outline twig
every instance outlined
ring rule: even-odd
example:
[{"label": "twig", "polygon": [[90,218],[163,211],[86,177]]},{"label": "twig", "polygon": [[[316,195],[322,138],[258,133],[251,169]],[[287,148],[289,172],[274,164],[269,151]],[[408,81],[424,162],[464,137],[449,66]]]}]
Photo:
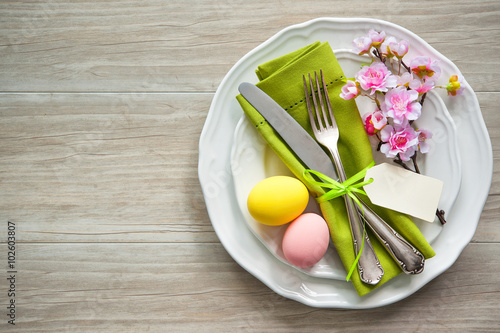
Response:
[{"label": "twig", "polygon": [[443,210],[437,209],[436,211],[436,215],[440,221],[442,225],[446,224],[447,220],[446,222],[445,215],[445,211]]},{"label": "twig", "polygon": [[407,170],[414,172],[416,172],[410,168],[404,163],[399,156],[399,154],[394,160],[394,162],[398,164]]},{"label": "twig", "polygon": [[381,138],[379,133],[377,132],[376,131],[375,135],[379,142],[378,142],[376,150],[379,151],[380,151],[382,144],[386,143],[384,142],[383,142]]},{"label": "twig", "polygon": [[426,97],[427,93],[424,93],[422,96],[420,103],[422,106],[424,102]]},{"label": "twig", "polygon": [[417,153],[416,151],[412,157],[411,157],[415,170],[416,173],[420,174],[420,171],[416,160],[417,154]]},{"label": "twig", "polygon": [[373,52],[375,56],[379,58],[382,63],[384,63],[384,60],[381,53],[380,52],[378,48],[374,48]]},{"label": "twig", "polygon": [[411,73],[411,69],[406,65],[402,59],[401,58],[401,63],[403,66],[408,72],[409,73]]}]

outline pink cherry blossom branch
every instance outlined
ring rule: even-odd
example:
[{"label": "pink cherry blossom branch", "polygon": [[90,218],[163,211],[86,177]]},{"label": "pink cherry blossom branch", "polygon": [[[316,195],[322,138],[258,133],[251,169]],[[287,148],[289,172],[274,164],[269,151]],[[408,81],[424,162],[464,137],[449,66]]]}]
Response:
[{"label": "pink cherry blossom branch", "polygon": [[[369,65],[365,65],[356,73],[353,82],[348,81],[342,89],[341,97],[347,100],[361,96],[365,96],[371,99],[376,105],[375,111],[363,114],[363,122],[368,135],[376,135],[378,141],[377,150],[394,160],[395,163],[412,172],[420,173],[417,161],[417,151],[424,154],[429,151],[429,145],[426,141],[432,137],[432,133],[424,129],[415,129],[413,124],[420,116],[427,92],[435,88],[446,89],[449,96],[462,95],[464,88],[463,83],[464,79],[459,75],[451,76],[446,86],[436,86],[436,81],[442,72],[437,61],[427,56],[416,56],[407,65],[402,58],[408,53],[410,45],[408,40],[398,40],[392,36],[387,36],[384,31],[378,32],[371,28],[367,35],[356,38],[353,42],[353,50],[360,55],[368,54],[373,62]],[[446,223],[443,210],[436,209],[436,214],[443,225]],[[410,163],[410,158],[413,164],[413,169]]]}]

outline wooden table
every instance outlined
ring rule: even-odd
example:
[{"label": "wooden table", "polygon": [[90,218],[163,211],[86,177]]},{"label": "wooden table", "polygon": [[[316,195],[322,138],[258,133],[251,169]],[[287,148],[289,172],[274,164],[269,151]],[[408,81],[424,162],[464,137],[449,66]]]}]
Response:
[{"label": "wooden table", "polygon": [[[0,331],[26,332],[310,332],[329,331],[449,332],[500,331],[500,226],[498,222],[500,203],[500,114],[498,108],[500,93],[500,60],[499,55],[500,1],[447,1],[282,1],[269,5],[267,1],[191,1],[150,0],[146,1],[25,1],[0,3],[0,220],[1,249],[0,294]],[[370,17],[391,21],[418,34],[458,66],[476,92],[492,142],[495,165],[490,193],[474,237],[451,268],[410,297],[395,304],[371,310],[314,309],[279,296],[239,266],[223,248],[212,228],[198,179],[198,142],[214,93],[228,70],[246,53],[287,26],[323,16],[338,17]],[[8,324],[9,288],[7,236],[9,221],[15,224],[16,249],[15,258],[15,326]]]}]

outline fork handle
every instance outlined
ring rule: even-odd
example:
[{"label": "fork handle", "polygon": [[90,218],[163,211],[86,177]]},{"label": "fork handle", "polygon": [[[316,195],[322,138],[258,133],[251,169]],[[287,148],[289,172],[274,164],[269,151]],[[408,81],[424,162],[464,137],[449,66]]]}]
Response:
[{"label": "fork handle", "polygon": [[363,209],[362,211],[360,206],[356,206],[358,213],[366,222],[377,237],[386,248],[390,254],[399,265],[405,274],[418,274],[422,272],[424,268],[425,259],[423,255],[414,247],[401,236],[379,216],[362,200],[358,197]]},{"label": "fork handle", "polygon": [[[379,216],[362,200],[357,196],[363,208],[356,204],[354,207],[361,218],[364,219],[374,233],[388,251],[389,253],[399,265],[404,273],[409,275],[421,273],[424,269],[425,259],[423,255],[414,247],[401,236]],[[338,173],[339,179],[343,183],[346,179],[345,171],[342,166],[339,154],[334,151],[331,151],[332,156]]]},{"label": "fork handle", "polygon": [[[361,281],[368,284],[374,285],[381,281],[384,274],[384,271],[375,253],[367,234],[363,232],[363,226],[361,218],[355,206],[357,206],[354,202],[348,195],[344,195],[343,198],[345,202],[347,212],[353,240],[355,255],[359,254],[364,233],[364,244],[358,262],[358,269]],[[342,183],[347,179],[338,152],[330,149],[331,154],[338,173],[339,179]]]}]

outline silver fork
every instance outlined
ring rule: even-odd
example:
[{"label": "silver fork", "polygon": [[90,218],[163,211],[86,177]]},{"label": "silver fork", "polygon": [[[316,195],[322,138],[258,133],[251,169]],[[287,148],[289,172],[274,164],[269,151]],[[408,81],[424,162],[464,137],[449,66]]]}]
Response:
[{"label": "silver fork", "polygon": [[[424,268],[425,259],[423,255],[394,230],[368,206],[358,197],[361,204],[362,208],[355,204],[351,201],[351,205],[357,210],[358,224],[360,223],[359,218],[363,218],[377,237],[386,248],[390,254],[400,266],[405,274],[418,274],[422,272]],[[323,119],[325,126],[322,122],[314,91],[314,87],[309,74],[309,80],[311,88],[311,93],[316,114],[318,120],[319,128],[317,127],[311,104],[309,98],[309,94],[305,77],[303,75],[306,101],[314,134],[318,141],[330,150],[336,168],[338,172],[339,179],[342,183],[346,178],[342,163],[337,148],[337,143],[339,136],[339,131],[332,110],[324,77],[321,70],[322,89],[315,72],[316,83]],[[371,261],[372,273],[375,276],[379,271],[375,265]],[[324,106],[326,103],[331,121],[329,122]],[[323,98],[320,91],[323,90],[326,102],[323,104]],[[354,237],[356,226],[351,222]],[[368,264],[372,255],[368,253]],[[363,268],[363,263],[359,263],[361,267],[360,272]],[[362,231],[357,231],[358,235]],[[348,203],[346,199],[346,208]]]},{"label": "silver fork", "polygon": [[[317,117],[314,116],[313,109],[311,105],[305,76],[303,76],[307,107],[313,132],[318,142],[329,149],[336,168],[340,182],[346,181],[346,175],[340,157],[337,146],[339,135],[339,130],[329,102],[328,94],[322,71],[321,75],[323,83],[323,90],[318,80],[317,74],[315,71],[315,79],[317,87],[317,93],[321,108],[321,115],[316,99],[314,86],[309,73],[309,80],[312,98]],[[360,277],[363,282],[374,285],[380,281],[384,273],[383,269],[374,251],[367,234],[364,234],[364,244],[358,262],[358,268]],[[358,214],[353,201],[348,195],[344,195],[343,198],[345,202],[347,212],[356,256],[359,254],[363,237],[363,227],[362,222]],[[321,91],[325,94],[326,103],[329,113],[329,118],[326,112]]]}]

